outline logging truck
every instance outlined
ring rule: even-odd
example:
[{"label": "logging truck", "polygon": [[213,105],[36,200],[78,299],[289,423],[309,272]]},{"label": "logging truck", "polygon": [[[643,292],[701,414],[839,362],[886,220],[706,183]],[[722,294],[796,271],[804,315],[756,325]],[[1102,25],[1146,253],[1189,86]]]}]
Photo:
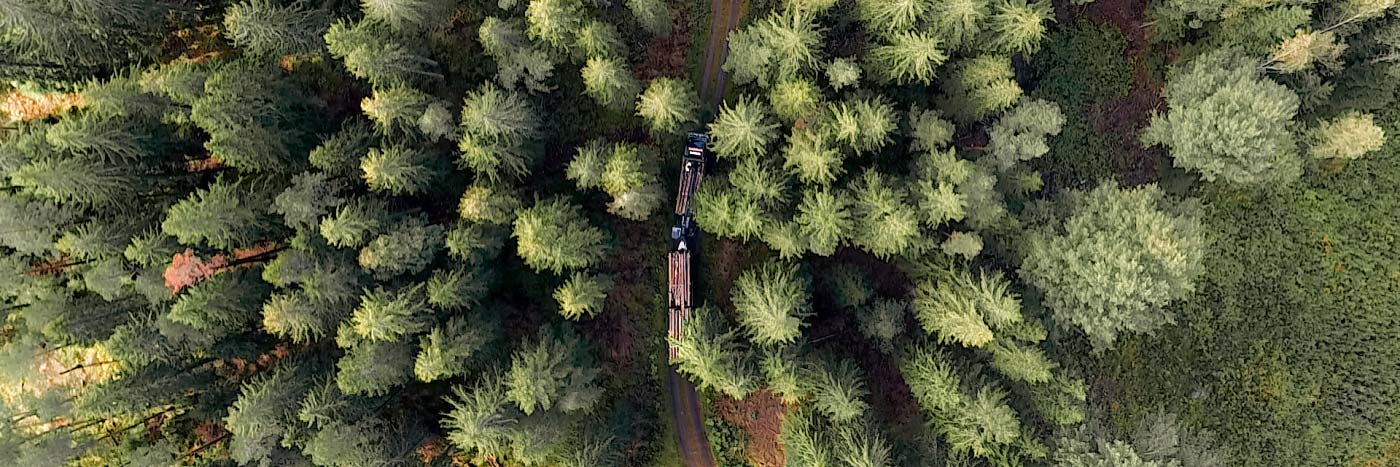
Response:
[{"label": "logging truck", "polygon": [[[692,198],[704,175],[708,152],[708,135],[690,132],[683,152],[675,208],[676,221],[671,230],[672,249],[668,254],[668,337],[675,339],[681,338],[684,324],[693,310],[691,271],[691,252],[698,229],[694,224]],[[673,346],[668,346],[670,359],[676,357],[677,349]]]}]

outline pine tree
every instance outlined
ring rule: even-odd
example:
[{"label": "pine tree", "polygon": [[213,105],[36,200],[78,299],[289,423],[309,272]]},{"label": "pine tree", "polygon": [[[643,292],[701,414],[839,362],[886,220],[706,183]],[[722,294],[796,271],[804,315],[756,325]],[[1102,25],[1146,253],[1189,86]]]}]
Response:
[{"label": "pine tree", "polygon": [[361,100],[361,110],[375,125],[381,135],[404,135],[416,127],[418,118],[423,114],[432,98],[427,94],[410,87],[400,85],[392,87],[374,90],[372,95]]},{"label": "pine tree", "polygon": [[741,399],[756,388],[758,375],[752,353],[742,345],[738,332],[728,329],[712,309],[702,307],[695,310],[684,324],[681,338],[668,338],[670,345],[676,348],[677,355],[672,360],[679,372],[685,373],[695,379],[698,387],[719,391],[733,398]]},{"label": "pine tree", "polygon": [[388,227],[392,217],[388,211],[388,206],[382,199],[369,197],[358,197],[350,200],[341,206],[333,213],[322,218],[319,226],[321,234],[331,246],[357,248],[362,246]]},{"label": "pine tree", "polygon": [[593,317],[602,311],[608,292],[612,285],[610,279],[603,276],[580,273],[574,273],[568,281],[561,285],[555,290],[553,295],[560,308],[560,314],[565,318],[571,320],[577,320],[584,317]]},{"label": "pine tree", "polygon": [[848,201],[830,190],[810,188],[804,191],[802,200],[798,206],[798,214],[795,218],[800,233],[808,239],[808,246],[813,253],[823,256],[831,256],[840,244],[850,237],[853,227]]},{"label": "pine tree", "polygon": [[688,81],[669,78],[658,78],[651,81],[638,99],[636,106],[637,114],[645,119],[653,133],[670,134],[679,132],[683,126],[695,122],[698,106],[698,98],[695,94],[694,87]]},{"label": "pine tree", "polygon": [[860,334],[877,343],[882,351],[891,352],[894,348],[894,340],[902,334],[905,328],[905,317],[910,304],[901,301],[889,299],[880,299],[866,305],[856,308]]},{"label": "pine tree", "polygon": [[[933,81],[934,70],[947,60],[948,56],[942,49],[942,44],[937,36],[928,32],[901,32],[891,35],[888,43],[872,47],[867,58],[872,74],[877,80],[895,82],[901,84],[918,83],[927,85]],[[922,3],[916,1],[910,3]]]},{"label": "pine tree", "polygon": [[422,219],[413,221],[402,222],[375,238],[359,251],[358,262],[362,268],[374,274],[377,279],[383,280],[406,274],[415,274],[423,270],[435,259],[442,248],[444,237],[443,227],[434,225],[427,225]]},{"label": "pine tree", "polygon": [[1376,124],[1373,115],[1356,112],[1350,112],[1335,119],[1322,122],[1309,133],[1311,144],[1310,152],[1315,158],[1323,160],[1356,160],[1369,153],[1379,150],[1385,143],[1386,137],[1383,129]]},{"label": "pine tree", "polygon": [[643,29],[655,36],[669,36],[671,32],[671,26],[672,20],[670,11],[665,2],[658,0],[626,0],[625,5]]},{"label": "pine tree", "polygon": [[467,95],[461,114],[462,136],[459,142],[460,162],[465,166],[493,180],[523,177],[529,173],[529,164],[532,158],[525,145],[537,136],[541,124],[539,115],[523,95],[515,92],[503,91],[489,83]]},{"label": "pine tree", "polygon": [[726,103],[721,109],[717,118],[709,126],[715,151],[722,157],[737,158],[746,158],[755,157],[763,153],[768,145],[775,139],[774,131],[779,127],[768,118],[769,108],[764,104],[755,100],[742,98],[733,105]]},{"label": "pine tree", "polygon": [[811,377],[814,408],[833,422],[842,423],[852,421],[863,415],[869,408],[869,404],[864,400],[869,394],[859,370],[854,361],[849,359],[843,359],[833,362],[828,362],[813,369]]},{"label": "pine tree", "polygon": [[526,37],[523,23],[518,19],[508,21],[493,17],[488,17],[482,22],[478,32],[478,37],[487,55],[493,58],[497,66],[497,80],[501,85],[513,88],[519,83],[536,92],[551,90],[544,83],[552,75],[554,64],[548,53],[535,47]]},{"label": "pine tree", "polygon": [[818,110],[822,96],[820,90],[810,81],[800,79],[779,81],[769,90],[769,101],[775,114],[785,122],[795,122],[815,115]]},{"label": "pine tree", "polygon": [[981,55],[956,63],[951,77],[943,82],[940,106],[950,117],[961,123],[969,123],[984,119],[1010,107],[1018,101],[1022,94],[1022,90],[1014,79],[1010,57],[1003,55]]},{"label": "pine tree", "polygon": [[988,0],[948,0],[940,2],[935,2],[929,15],[931,26],[944,40],[950,48],[955,48],[971,46],[981,33],[985,18],[990,14]]},{"label": "pine tree", "polygon": [[490,269],[455,267],[435,271],[430,277],[426,285],[428,303],[438,310],[457,310],[470,309],[482,302],[487,296],[494,277]]},{"label": "pine tree", "polygon": [[585,219],[581,208],[560,198],[538,201],[532,206],[517,212],[512,235],[517,241],[517,252],[527,265],[538,271],[551,271],[558,274],[564,271],[589,268],[601,260],[606,252],[603,246],[604,234]]},{"label": "pine tree", "polygon": [[805,127],[800,129],[795,129],[788,135],[787,144],[784,148],[784,168],[793,174],[802,184],[827,185],[835,181],[844,171],[843,163],[844,155],[832,139],[828,131],[810,127]]},{"label": "pine tree", "polygon": [[585,88],[584,92],[595,100],[601,106],[613,108],[625,108],[635,101],[641,90],[641,86],[621,60],[613,58],[601,58],[596,57],[588,59],[581,71]]},{"label": "pine tree", "polygon": [[270,288],[254,275],[244,270],[229,270],[215,275],[189,288],[174,302],[169,311],[169,318],[173,321],[184,324],[213,335],[222,335],[242,331],[259,317],[259,306],[266,297]]},{"label": "pine tree", "polygon": [[574,49],[580,58],[602,58],[606,59],[624,57],[628,47],[623,41],[616,27],[609,23],[597,19],[586,22],[576,33],[576,41]]},{"label": "pine tree", "polygon": [[529,0],[525,11],[526,29],[529,38],[559,50],[567,50],[572,44],[573,33],[578,30],[583,18],[584,12],[582,3],[577,0]]},{"label": "pine tree", "polygon": [[441,424],[448,432],[448,440],[459,449],[489,456],[495,456],[505,453],[510,439],[516,431],[516,424],[522,415],[508,397],[503,376],[498,372],[492,371],[483,374],[478,382],[469,389],[460,386],[454,387],[455,397],[447,399],[452,407]]},{"label": "pine tree", "polygon": [[1052,102],[1038,99],[1023,99],[1015,107],[1004,114],[988,131],[990,140],[986,151],[993,157],[999,169],[1006,170],[1021,162],[1028,161],[1047,154],[1050,149],[1047,137],[1059,134],[1065,118],[1058,105]]},{"label": "pine tree", "polygon": [[276,57],[315,53],[321,51],[324,46],[322,37],[330,25],[324,11],[311,9],[305,4],[298,2],[283,6],[275,4],[267,0],[246,0],[228,7],[224,12],[224,28],[235,45],[248,51],[252,54],[265,57]]},{"label": "pine tree", "polygon": [[192,194],[169,208],[161,227],[164,232],[175,237],[183,244],[189,245],[202,244],[218,249],[230,249],[243,246],[250,246],[271,228],[273,224],[267,213],[263,212],[264,203],[234,183],[221,180]]},{"label": "pine tree", "polygon": [[318,227],[321,218],[346,202],[341,193],[346,187],[341,180],[333,179],[325,172],[304,172],[294,177],[290,186],[274,199],[271,211],[282,216],[285,225],[298,230],[306,230]]},{"label": "pine tree", "polygon": [[800,274],[796,265],[773,262],[767,262],[757,268],[746,271],[735,281],[731,294],[733,303],[741,324],[747,332],[750,340],[760,345],[790,344],[801,336],[802,320],[812,314],[810,302],[811,288],[810,279]]},{"label": "pine tree", "polygon": [[506,395],[527,415],[540,411],[547,411],[556,405],[565,412],[590,411],[602,394],[602,390],[594,381],[599,371],[582,364],[584,358],[582,344],[577,337],[570,334],[558,335],[547,333],[517,352],[511,357],[511,366],[505,377],[507,388]]},{"label": "pine tree", "polygon": [[988,18],[988,29],[990,33],[992,46],[998,53],[1030,55],[1037,51],[1048,29],[1044,23],[1054,19],[1050,4],[1042,0],[1030,2],[1026,0],[1006,0],[995,6],[993,14]]},{"label": "pine tree", "polygon": [[341,391],[350,395],[380,396],[388,394],[396,387],[408,383],[413,377],[415,346],[407,341],[392,341],[388,342],[364,342],[351,348],[337,361],[336,383]]},{"label": "pine tree", "polygon": [[852,206],[853,227],[850,237],[852,243],[880,258],[887,258],[901,254],[912,247],[920,235],[918,216],[907,201],[907,193],[900,187],[894,186],[878,172],[867,170],[862,177],[854,181],[850,189],[854,199]]},{"label": "pine tree", "polygon": [[873,0],[857,2],[857,11],[859,19],[865,24],[867,29],[882,37],[890,37],[909,32],[928,16],[928,12],[933,8],[932,2],[925,0]]},{"label": "pine tree", "polygon": [[441,177],[441,171],[437,166],[433,156],[420,149],[403,144],[380,148],[372,148],[360,162],[363,179],[372,190],[398,195],[411,195],[425,192],[437,180]]},{"label": "pine tree", "polygon": [[398,30],[408,31],[430,29],[443,25],[452,15],[455,6],[453,1],[449,0],[361,0],[361,9],[367,18],[371,18],[385,23]]},{"label": "pine tree", "polygon": [[1207,181],[1221,180],[1232,183],[1254,185],[1271,182],[1284,182],[1298,177],[1302,170],[1294,135],[1288,129],[1299,108],[1299,98],[1287,88],[1260,75],[1258,62],[1237,50],[1226,49],[1205,54],[1178,68],[1170,75],[1164,92],[1168,109],[1166,116],[1154,116],[1152,123],[1141,135],[1145,145],[1163,145],[1169,147],[1175,166],[1199,171]]},{"label": "pine tree", "polygon": [[1167,305],[1186,296],[1194,290],[1194,280],[1201,272],[1204,246],[1199,221],[1193,216],[1171,206],[1155,184],[1126,190],[1108,183],[1082,195],[1070,208],[1070,213],[1060,228],[1038,232],[1030,237],[1020,274],[1045,294],[1045,302],[1059,322],[1083,329],[1097,349],[1111,347],[1120,334],[1149,332],[1173,320]]},{"label": "pine tree", "polygon": [[398,84],[410,84],[430,79],[441,79],[442,75],[434,71],[439,64],[406,45],[398,42],[394,34],[386,24],[376,21],[362,21],[352,24],[342,20],[331,25],[324,37],[328,49],[334,57],[340,60],[351,74],[367,81],[376,87],[386,87]]},{"label": "pine tree", "polygon": [[419,381],[430,382],[464,375],[468,369],[468,363],[490,342],[492,329],[483,326],[483,323],[470,321],[464,317],[458,316],[450,319],[443,325],[433,328],[431,332],[420,338],[419,348],[414,367],[414,373]]}]

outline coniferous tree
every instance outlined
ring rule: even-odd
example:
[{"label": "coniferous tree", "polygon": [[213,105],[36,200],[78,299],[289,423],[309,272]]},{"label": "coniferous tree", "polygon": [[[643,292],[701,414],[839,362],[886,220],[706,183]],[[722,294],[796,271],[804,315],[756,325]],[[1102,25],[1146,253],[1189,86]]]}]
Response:
[{"label": "coniferous tree", "polygon": [[[1190,293],[1202,268],[1203,242],[1199,222],[1195,217],[1168,204],[1162,192],[1154,185],[1125,190],[1108,183],[1082,195],[1074,204],[1062,227],[1031,235],[1020,274],[1045,293],[1045,301],[1058,321],[1081,328],[1098,349],[1110,347],[1122,333],[1149,332],[1173,320],[1166,306]],[[1104,244],[1114,247],[1105,251]]]},{"label": "coniferous tree", "polygon": [[560,307],[560,314],[567,319],[576,320],[585,317],[592,317],[602,311],[608,290],[611,286],[611,280],[603,276],[575,273],[570,279],[555,290],[553,295]]},{"label": "coniferous tree", "polygon": [[513,404],[508,396],[504,376],[495,370],[483,374],[478,382],[469,389],[458,386],[454,388],[455,397],[448,400],[452,407],[442,423],[448,434],[448,440],[459,449],[489,456],[500,455],[507,452],[508,445],[516,430],[516,423],[522,416],[519,409]]},{"label": "coniferous tree", "polygon": [[1059,133],[1065,119],[1058,106],[1053,102],[1036,99],[1024,99],[1005,114],[989,130],[990,141],[987,150],[1001,170],[1006,170],[1019,163],[1043,156],[1051,150],[1046,139]]},{"label": "coniferous tree", "polygon": [[732,298],[741,325],[745,328],[751,341],[760,345],[771,345],[793,343],[801,334],[802,320],[812,314],[810,302],[811,286],[809,279],[800,274],[796,265],[787,265],[777,262],[770,262],[744,272],[734,283]]},{"label": "coniferous tree", "polygon": [[462,137],[459,142],[460,162],[468,168],[491,179],[519,178],[528,174],[531,157],[524,145],[535,138],[540,130],[540,118],[533,106],[519,93],[503,90],[491,84],[487,84],[467,96],[461,113]]},{"label": "coniferous tree", "polygon": [[532,91],[547,91],[552,89],[543,83],[552,76],[554,64],[548,53],[534,46],[525,35],[523,23],[519,20],[504,20],[494,17],[488,17],[482,22],[478,32],[478,37],[487,55],[493,58],[497,66],[497,80],[501,85],[512,88],[521,83]]},{"label": "coniferous tree", "polygon": [[224,28],[235,45],[248,50],[252,54],[267,57],[315,53],[321,51],[325,45],[322,36],[330,25],[324,11],[310,9],[308,5],[298,2],[288,5],[278,5],[266,0],[247,0],[230,6],[224,13]]},{"label": "coniferous tree", "polygon": [[836,248],[850,237],[853,228],[849,201],[828,189],[808,189],[804,191],[802,199],[798,207],[798,214],[794,219],[801,234],[808,238],[808,246],[813,253],[823,256],[833,255]]},{"label": "coniferous tree", "polygon": [[980,348],[993,341],[995,330],[1022,321],[1019,298],[1009,291],[1009,285],[1000,274],[980,274],[975,278],[969,272],[952,272],[941,280],[927,280],[919,283],[914,302],[914,314],[927,333],[936,334],[942,342],[955,342],[965,347]]},{"label": "coniferous tree", "polygon": [[684,324],[681,338],[668,337],[669,344],[676,348],[677,356],[672,360],[679,371],[693,377],[700,388],[714,389],[734,398],[742,398],[755,389],[758,382],[757,369],[751,352],[742,346],[738,332],[729,329],[711,309],[702,307],[693,311],[691,316]]},{"label": "coniferous tree", "polygon": [[590,58],[594,57],[601,58],[616,58],[624,56],[627,49],[626,43],[624,44],[616,27],[609,23],[595,19],[584,24],[576,33],[576,52],[582,57]]},{"label": "coniferous tree", "polygon": [[1037,51],[1048,29],[1044,22],[1055,19],[1050,4],[1042,0],[1033,1],[1023,0],[1007,0],[994,7],[994,12],[987,18],[988,30],[991,34],[991,44],[999,53],[1029,55]]},{"label": "coniferous tree", "polygon": [[372,95],[363,99],[361,103],[361,110],[374,123],[377,130],[384,135],[402,135],[416,127],[418,118],[423,114],[431,100],[431,96],[410,87],[400,85],[387,88],[374,90]]},{"label": "coniferous tree", "polygon": [[375,238],[359,251],[358,260],[360,266],[382,280],[405,274],[414,274],[423,270],[436,258],[442,247],[444,236],[443,227],[426,224],[421,220],[402,222]]},{"label": "coniferous tree", "polygon": [[907,193],[900,187],[893,185],[877,172],[869,170],[851,186],[851,190],[854,200],[852,207],[853,228],[850,236],[852,243],[880,258],[886,258],[904,253],[914,245],[920,233],[918,216],[907,201]]},{"label": "coniferous tree", "polygon": [[1012,106],[1022,96],[1022,91],[1015,80],[1009,56],[1001,55],[981,55],[956,63],[951,76],[942,83],[942,99],[940,105],[949,116],[962,123],[974,122],[986,118]]},{"label": "coniferous tree", "polygon": [[716,153],[721,157],[740,158],[754,157],[763,153],[768,145],[775,139],[774,131],[778,128],[777,124],[771,122],[768,116],[769,107],[758,101],[747,99],[741,99],[732,106],[726,103],[721,109],[718,116],[709,127]]},{"label": "coniferous tree", "polygon": [[783,151],[784,159],[784,168],[791,172],[800,182],[808,184],[826,185],[835,181],[844,171],[843,163],[844,155],[831,136],[829,131],[810,127],[806,127],[790,132]]},{"label": "coniferous tree", "polygon": [[528,0],[525,12],[526,32],[531,39],[559,50],[566,50],[572,46],[573,35],[578,29],[583,20],[584,10],[582,3],[577,0]]},{"label": "coniferous tree", "polygon": [[934,70],[947,60],[948,56],[942,49],[939,37],[929,32],[901,32],[891,36],[888,43],[876,46],[871,49],[867,58],[871,72],[876,79],[904,84],[913,83],[929,84],[933,81]]},{"label": "coniferous tree", "polygon": [[360,161],[363,180],[373,190],[398,195],[411,195],[425,192],[442,175],[432,155],[421,149],[404,145],[395,145],[387,147],[370,149],[366,156]]},{"label": "coniferous tree", "polygon": [[868,304],[856,308],[860,334],[876,342],[882,351],[891,352],[894,348],[894,340],[903,333],[905,326],[905,317],[910,304],[901,301],[889,299],[880,299]]},{"label": "coniferous tree", "polygon": [[1164,91],[1168,109],[1165,116],[1154,116],[1152,123],[1142,134],[1144,144],[1168,146],[1176,166],[1199,171],[1208,182],[1218,180],[1247,185],[1286,181],[1299,177],[1301,164],[1294,135],[1288,129],[1299,108],[1299,99],[1292,91],[1260,75],[1258,62],[1237,50],[1226,49],[1205,54],[1174,70]]},{"label": "coniferous tree", "polygon": [[546,270],[558,273],[568,270],[584,269],[592,266],[602,259],[606,252],[603,247],[604,233],[590,224],[583,216],[582,209],[560,198],[554,199],[538,201],[530,207],[517,212],[512,235],[517,241],[517,251],[526,264],[538,271]]},{"label": "coniferous tree", "polygon": [[892,106],[883,99],[860,99],[829,105],[829,119],[826,124],[835,140],[844,143],[858,154],[877,150],[889,143],[891,134],[897,126],[897,118]]},{"label": "coniferous tree", "polygon": [[1323,160],[1353,160],[1380,149],[1385,143],[1386,137],[1383,129],[1376,124],[1373,115],[1351,112],[1332,120],[1322,122],[1310,132],[1311,146],[1310,150],[1313,157]]},{"label": "coniferous tree", "polygon": [[581,71],[586,93],[602,106],[616,108],[624,108],[634,102],[641,90],[641,85],[631,74],[622,61],[614,58],[601,58],[595,57],[588,59]]},{"label": "coniferous tree", "polygon": [[318,227],[321,218],[347,201],[340,195],[346,187],[341,180],[333,179],[324,172],[305,172],[294,177],[290,186],[273,200],[272,212],[282,216],[285,225],[298,230],[306,230]]},{"label": "coniferous tree", "polygon": [[920,0],[881,0],[877,1],[864,1],[856,3],[858,16],[868,29],[880,36],[887,38],[911,31],[922,21],[933,6],[932,2]]},{"label": "coniferous tree", "polygon": [[658,0],[626,0],[625,5],[643,29],[655,36],[669,36],[671,32],[671,26],[672,20],[670,11],[665,2]]},{"label": "coniferous tree", "polygon": [[443,24],[451,17],[454,9],[454,2],[447,0],[361,0],[361,9],[367,18],[371,18],[385,23],[396,29],[408,31],[430,29]]},{"label": "coniferous tree", "polygon": [[831,61],[826,67],[825,72],[829,85],[835,90],[840,90],[844,88],[858,86],[861,73],[861,69],[852,60],[845,58],[839,58]]},{"label": "coniferous tree", "polygon": [[183,244],[189,245],[202,244],[219,249],[230,249],[242,246],[250,246],[272,227],[273,222],[263,210],[263,202],[254,194],[246,193],[239,185],[222,180],[199,190],[169,208],[161,225],[164,232],[175,237]]},{"label": "coniferous tree", "polygon": [[814,408],[834,422],[841,423],[855,420],[869,410],[869,404],[864,400],[869,394],[859,370],[853,360],[843,359],[833,362],[828,362],[813,369],[811,377]]},{"label": "coniferous tree", "polygon": [[414,373],[419,381],[430,382],[463,375],[468,369],[468,362],[490,342],[492,328],[484,326],[481,322],[458,316],[450,319],[444,324],[434,328],[420,339],[419,351],[415,360]]},{"label": "coniferous tree", "polygon": [[678,133],[686,124],[695,122],[698,105],[698,98],[688,81],[669,78],[658,78],[651,81],[638,99],[636,106],[637,114],[645,119],[653,132],[663,134]]},{"label": "coniferous tree", "polygon": [[371,197],[360,197],[349,200],[332,213],[322,218],[318,228],[322,236],[331,246],[357,248],[363,246],[375,236],[389,227],[392,217],[384,200]]},{"label": "coniferous tree", "polygon": [[386,87],[398,84],[409,84],[443,77],[435,71],[438,64],[421,53],[398,41],[388,25],[378,21],[361,21],[353,24],[342,20],[331,25],[324,37],[328,49],[332,55],[340,60],[351,74],[367,81],[377,87]]},{"label": "coniferous tree", "polygon": [[950,0],[933,3],[929,17],[930,25],[952,48],[971,46],[981,33],[986,18],[990,13],[990,6],[988,0]]},{"label": "coniferous tree", "polygon": [[408,383],[413,377],[415,353],[415,346],[407,340],[381,342],[363,342],[350,348],[337,363],[336,382],[340,390],[346,394],[376,396],[389,394],[395,387]]},{"label": "coniferous tree", "polygon": [[769,101],[775,114],[786,122],[793,122],[813,116],[819,109],[819,104],[822,97],[819,89],[811,81],[798,79],[799,80],[785,80],[777,82],[769,91]]},{"label": "coniferous tree", "polygon": [[169,312],[169,318],[174,321],[214,335],[222,335],[241,331],[259,317],[259,306],[270,291],[268,285],[252,274],[244,270],[231,270],[217,274],[189,288],[172,305]]},{"label": "coniferous tree", "polygon": [[570,334],[558,335],[547,333],[512,356],[510,369],[505,376],[507,388],[506,395],[527,415],[540,411],[546,411],[556,406],[565,412],[589,412],[601,397],[603,389],[595,384],[598,370],[586,365],[583,345],[576,336]]}]

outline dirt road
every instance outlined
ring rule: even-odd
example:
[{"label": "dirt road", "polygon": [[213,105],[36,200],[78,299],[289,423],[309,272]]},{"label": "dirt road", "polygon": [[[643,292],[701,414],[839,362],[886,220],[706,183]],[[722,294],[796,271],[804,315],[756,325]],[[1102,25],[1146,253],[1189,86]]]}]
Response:
[{"label": "dirt road", "polygon": [[741,12],[742,0],[711,0],[711,25],[708,37],[702,71],[699,93],[701,102],[712,109],[717,108],[723,101],[728,79],[727,74],[722,70],[722,66],[728,55],[727,39],[729,33],[737,27]]},{"label": "dirt road", "polygon": [[[705,431],[704,416],[700,403],[699,395],[690,381],[678,375],[673,366],[668,372],[667,380],[674,425],[678,439],[678,446],[684,467],[715,467],[716,463]],[[711,22],[702,69],[699,93],[703,105],[712,112],[723,102],[727,81],[727,74],[721,68],[728,54],[727,40],[729,32],[737,27],[741,11],[741,0],[711,0]]]}]

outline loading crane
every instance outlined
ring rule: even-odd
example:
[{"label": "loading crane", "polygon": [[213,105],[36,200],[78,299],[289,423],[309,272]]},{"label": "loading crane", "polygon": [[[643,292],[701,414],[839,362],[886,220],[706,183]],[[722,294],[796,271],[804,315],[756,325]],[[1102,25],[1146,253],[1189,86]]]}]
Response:
[{"label": "loading crane", "polygon": [[[693,310],[691,278],[691,248],[698,233],[698,228],[694,222],[692,198],[703,178],[708,152],[708,135],[690,132],[682,157],[682,163],[675,208],[676,222],[671,230],[672,248],[668,255],[668,336],[679,340],[683,334],[683,326]],[[669,346],[669,357],[675,358],[678,350],[673,346]]]}]

